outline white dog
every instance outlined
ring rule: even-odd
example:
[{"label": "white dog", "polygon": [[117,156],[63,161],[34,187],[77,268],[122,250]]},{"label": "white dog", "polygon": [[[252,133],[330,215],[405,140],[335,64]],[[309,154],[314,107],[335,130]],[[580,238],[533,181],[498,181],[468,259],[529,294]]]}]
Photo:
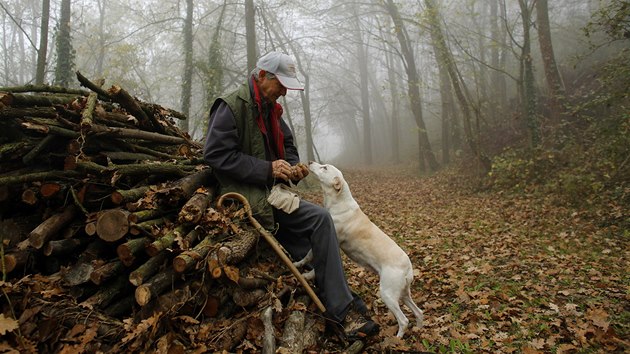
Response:
[{"label": "white dog", "polygon": [[[324,193],[324,206],[331,214],[337,234],[340,247],[349,258],[360,265],[377,273],[380,278],[380,291],[382,300],[395,317],[398,323],[397,337],[403,337],[410,322],[402,311],[399,304],[400,299],[413,312],[418,327],[422,327],[423,313],[412,300],[410,289],[413,279],[412,263],[406,253],[388,236],[368,219],[352,196],[348,185],[340,171],[332,165],[323,165],[313,162],[309,162],[309,170],[318,178]],[[312,259],[312,251],[302,260],[294,264],[301,267]],[[309,276],[314,276],[311,270]]]}]

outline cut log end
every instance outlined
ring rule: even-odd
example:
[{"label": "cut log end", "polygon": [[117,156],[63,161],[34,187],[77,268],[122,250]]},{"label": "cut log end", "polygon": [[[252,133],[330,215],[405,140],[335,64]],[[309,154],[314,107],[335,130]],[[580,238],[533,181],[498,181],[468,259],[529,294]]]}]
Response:
[{"label": "cut log end", "polygon": [[141,306],[144,306],[150,302],[152,296],[150,287],[144,285],[140,285],[140,286],[136,288],[135,295],[136,302]]},{"label": "cut log end", "polygon": [[96,232],[100,238],[106,241],[113,242],[119,240],[126,235],[129,230],[129,223],[128,218],[129,212],[119,209],[111,209],[113,210],[108,210],[102,213],[99,217],[96,224]]},{"label": "cut log end", "polygon": [[183,256],[179,255],[173,259],[173,267],[176,272],[181,273],[185,271],[187,267],[187,263],[185,258]]}]

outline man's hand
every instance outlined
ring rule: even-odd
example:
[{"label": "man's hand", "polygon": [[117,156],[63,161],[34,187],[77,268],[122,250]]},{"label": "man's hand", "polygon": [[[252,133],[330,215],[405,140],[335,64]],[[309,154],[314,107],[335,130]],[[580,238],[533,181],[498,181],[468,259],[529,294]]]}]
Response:
[{"label": "man's hand", "polygon": [[292,178],[293,172],[293,168],[287,161],[283,160],[276,160],[272,162],[272,175],[274,179],[280,179],[284,180],[288,182]]},{"label": "man's hand", "polygon": [[306,165],[302,163],[298,163],[297,165],[293,166],[292,167],[292,174],[291,179],[295,182],[299,181],[306,177],[309,173],[309,169]]}]

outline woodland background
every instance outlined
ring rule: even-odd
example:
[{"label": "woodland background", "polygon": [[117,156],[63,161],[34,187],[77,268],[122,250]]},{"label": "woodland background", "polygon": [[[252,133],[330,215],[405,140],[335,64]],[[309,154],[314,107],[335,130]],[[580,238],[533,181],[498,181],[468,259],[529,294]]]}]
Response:
[{"label": "woodland background", "polygon": [[[630,235],[630,115],[627,103],[630,90],[630,4],[626,1],[591,0],[443,1],[254,1],[168,0],[164,1],[90,0],[0,0],[1,37],[0,66],[0,91],[11,91],[31,84],[79,89],[75,70],[93,80],[104,79],[104,87],[118,85],[143,102],[169,107],[189,117],[177,123],[197,143],[203,139],[207,121],[207,111],[214,98],[242,83],[260,55],[271,50],[281,50],[295,57],[305,92],[289,92],[283,100],[285,117],[295,133],[302,159],[330,162],[344,168],[404,170],[407,177],[436,176],[455,191],[464,190],[476,193],[496,193],[503,198],[535,198],[554,208],[569,208],[601,230],[593,243],[618,242],[626,246]],[[616,337],[628,345],[628,276],[620,273],[617,285],[622,293],[621,317],[615,319]],[[11,141],[10,130],[3,129],[0,142]],[[620,246],[619,261],[627,263],[627,250]],[[408,190],[412,195],[426,190]],[[12,216],[4,210],[2,218]]]}]

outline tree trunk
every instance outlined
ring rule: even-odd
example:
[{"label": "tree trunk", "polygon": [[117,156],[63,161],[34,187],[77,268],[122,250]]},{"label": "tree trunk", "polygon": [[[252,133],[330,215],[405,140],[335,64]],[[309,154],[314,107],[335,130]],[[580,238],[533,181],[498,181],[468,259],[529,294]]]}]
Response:
[{"label": "tree trunk", "polygon": [[471,120],[472,116],[468,100],[466,99],[464,83],[460,79],[454,60],[446,44],[440,24],[440,19],[438,10],[433,0],[425,0],[426,9],[430,12],[428,18],[430,22],[431,30],[431,36],[434,48],[438,56],[440,62],[447,69],[451,84],[459,101],[462,110],[464,115],[464,129],[469,146],[473,154],[481,164],[485,172],[489,171],[491,167],[491,162],[480,150],[478,139],[473,132]]},{"label": "tree trunk", "polygon": [[422,151],[419,157],[421,167],[426,160],[431,170],[436,171],[439,165],[431,148],[425,124],[423,119],[422,106],[422,102],[419,88],[420,82],[417,71],[414,54],[411,48],[404,24],[397,7],[392,0],[387,0],[385,6],[394,23],[396,35],[400,45],[402,54],[406,64],[405,69],[407,74],[408,92],[411,109],[414,115],[416,123],[419,129],[419,149]]},{"label": "tree trunk", "polygon": [[535,85],[533,69],[533,59],[531,53],[531,42],[530,38],[531,20],[531,11],[527,0],[519,0],[523,30],[523,44],[520,58],[522,71],[522,86],[521,90],[523,107],[522,111],[526,121],[529,133],[530,147],[534,148],[540,145],[541,141],[540,130],[540,125],[536,111],[536,100]]},{"label": "tree trunk", "polygon": [[71,17],[71,0],[61,0],[61,4],[59,28],[57,35],[57,41],[56,45],[57,55],[57,63],[55,71],[55,83],[60,86],[64,87],[68,87],[73,80],[74,76],[73,70],[74,62],[74,51],[72,45],[71,29],[70,25]]},{"label": "tree trunk", "polygon": [[557,122],[564,110],[563,107],[564,89],[563,84],[556,62],[553,48],[549,21],[548,8],[548,0],[537,0],[536,5],[538,38],[544,69],[546,81],[550,96],[550,105],[552,118]]},{"label": "tree trunk", "polygon": [[361,112],[363,120],[363,151],[365,162],[368,166],[373,164],[372,141],[372,132],[370,117],[370,106],[368,82],[368,50],[363,41],[358,15],[355,7],[354,12],[355,29],[356,53],[356,57],[359,67],[359,71],[361,106]]},{"label": "tree trunk", "polygon": [[50,0],[42,0],[42,14],[41,23],[40,42],[38,50],[37,61],[36,73],[35,80],[35,84],[39,85],[44,83],[45,79],[46,64],[48,45],[48,36],[50,13]]},{"label": "tree trunk", "polygon": [[399,116],[398,83],[395,76],[396,71],[395,67],[398,63],[391,51],[387,51],[386,56],[387,62],[388,78],[392,103],[391,116],[391,135],[392,157],[392,162],[396,164],[400,163],[400,157]]},{"label": "tree trunk", "polygon": [[441,111],[442,137],[442,163],[445,165],[449,164],[450,160],[451,142],[451,123],[453,118],[451,114],[453,105],[451,85],[449,81],[448,72],[444,65],[444,63],[438,59],[437,52],[435,52],[438,65],[440,85]]},{"label": "tree trunk", "polygon": [[[181,96],[182,104],[182,113],[188,117],[190,114],[190,104],[192,92],[193,64],[193,0],[186,0],[186,17],[184,23],[183,33],[184,37],[183,45],[184,49],[184,70],[182,84],[182,92]],[[180,126],[184,132],[189,132],[189,120],[180,120]]]},{"label": "tree trunk", "polygon": [[247,70],[248,75],[255,68],[258,55],[256,38],[255,19],[255,9],[253,0],[245,0],[245,22],[246,32],[247,54]]}]

